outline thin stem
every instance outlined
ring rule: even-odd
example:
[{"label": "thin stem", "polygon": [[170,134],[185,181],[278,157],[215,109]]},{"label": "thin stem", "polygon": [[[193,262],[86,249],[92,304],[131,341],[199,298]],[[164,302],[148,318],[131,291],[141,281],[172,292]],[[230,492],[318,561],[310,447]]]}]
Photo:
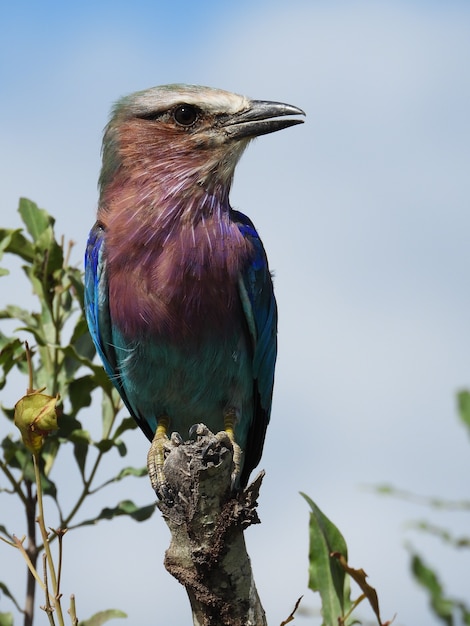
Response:
[{"label": "thin stem", "polygon": [[[69,267],[71,254],[73,248],[76,242],[72,241],[74,240],[69,240],[64,259],[63,263],[63,267],[64,269],[68,267]],[[64,237],[62,234],[61,241],[61,246],[64,250],[65,242]]]},{"label": "thin stem", "polygon": [[14,544],[20,551],[22,555],[25,560],[29,570],[43,590],[46,590],[43,582],[39,576],[35,567],[32,563],[30,558],[26,550],[23,545],[22,541],[13,535]]},{"label": "thin stem", "polygon": [[72,594],[70,598],[70,607],[68,611],[69,614],[71,618],[72,626],[78,626],[79,621],[78,620],[76,613],[75,596]]},{"label": "thin stem", "polygon": [[54,395],[58,393],[58,376],[60,367],[59,360],[59,351],[58,347],[60,344],[60,338],[62,327],[62,321],[60,317],[60,313],[62,305],[62,297],[63,291],[60,287],[56,292],[56,297],[55,310],[53,309],[53,321],[55,332],[55,338],[53,349],[54,353],[53,360],[53,385],[52,394]]},{"label": "thin stem", "polygon": [[27,395],[32,394],[34,391],[33,382],[33,371],[31,351],[29,345],[27,341],[25,341],[25,349],[27,362],[28,370],[29,383],[27,391]]},{"label": "thin stem", "polygon": [[50,602],[50,596],[48,588],[47,560],[47,555],[43,553],[43,574],[46,588],[46,592],[45,596],[46,600],[46,604],[44,608],[47,614],[49,620],[50,626],[55,626],[55,623],[53,615],[53,608]]},{"label": "thin stem", "polygon": [[338,618],[338,622],[339,626],[344,626],[351,615],[352,613],[357,607],[366,597],[365,593],[362,593],[357,599],[353,601],[351,606],[344,616]]},{"label": "thin stem", "polygon": [[60,626],[64,626],[64,622],[60,600],[60,594],[57,582],[57,577],[48,539],[48,533],[45,526],[41,482],[39,467],[39,460],[37,454],[33,454],[34,465],[37,490],[38,512],[38,520],[48,565],[50,573],[55,605]]},{"label": "thin stem", "polygon": [[68,529],[58,529],[53,531],[58,538],[59,546],[58,550],[59,554],[58,559],[58,573],[57,577],[58,581],[57,583],[58,591],[60,592],[61,575],[62,571],[63,553],[63,538]]}]

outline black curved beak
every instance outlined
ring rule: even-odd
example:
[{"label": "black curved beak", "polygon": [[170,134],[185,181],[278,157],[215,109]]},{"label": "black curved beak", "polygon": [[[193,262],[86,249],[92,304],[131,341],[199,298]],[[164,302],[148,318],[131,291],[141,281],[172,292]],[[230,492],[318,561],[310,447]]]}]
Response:
[{"label": "black curved beak", "polygon": [[305,120],[293,118],[285,119],[285,116],[298,115],[305,115],[305,112],[301,109],[292,105],[276,102],[256,100],[252,100],[249,109],[231,116],[223,125],[224,130],[230,138],[237,139],[250,138],[270,133],[299,124],[303,123]]}]

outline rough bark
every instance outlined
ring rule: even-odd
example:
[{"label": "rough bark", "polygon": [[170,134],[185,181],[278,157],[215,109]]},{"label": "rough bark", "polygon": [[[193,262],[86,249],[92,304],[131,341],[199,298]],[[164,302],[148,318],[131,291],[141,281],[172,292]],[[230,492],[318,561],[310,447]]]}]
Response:
[{"label": "rough bark", "polygon": [[253,483],[242,492],[234,492],[231,487],[233,466],[232,462],[233,452],[230,442],[225,438],[215,436],[201,424],[197,430],[197,440],[175,446],[165,460],[164,472],[168,485],[174,496],[174,503],[159,502],[159,507],[171,532],[172,538],[165,556],[165,567],[186,589],[191,604],[194,626],[266,626],[266,618],[255,586],[249,557],[246,550],[243,532],[249,525],[260,522],[256,510],[259,491],[264,473],[260,473]]}]

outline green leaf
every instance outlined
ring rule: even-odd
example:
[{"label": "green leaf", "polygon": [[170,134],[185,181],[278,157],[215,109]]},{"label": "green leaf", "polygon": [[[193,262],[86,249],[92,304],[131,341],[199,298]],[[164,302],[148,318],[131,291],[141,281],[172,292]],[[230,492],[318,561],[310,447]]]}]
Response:
[{"label": "green leaf", "polygon": [[39,330],[32,326],[27,326],[23,327],[20,327],[15,330],[20,331],[27,332],[32,334],[39,348],[47,345],[48,341],[47,335],[42,332],[42,330]]},{"label": "green leaf", "polygon": [[51,434],[45,441],[42,449],[41,450],[41,456],[43,464],[43,471],[45,476],[49,476],[60,448],[61,442],[58,436],[60,432],[56,432]]},{"label": "green leaf", "polygon": [[390,496],[416,504],[427,506],[436,509],[451,511],[470,511],[470,500],[446,500],[441,498],[424,496],[407,491],[403,489],[396,488],[390,485],[384,484],[381,485],[371,486],[370,489],[380,495]]},{"label": "green leaf", "polygon": [[74,267],[64,267],[66,277],[70,284],[71,291],[73,291],[76,300],[80,307],[82,314],[82,319],[84,319],[84,292],[85,290],[83,276],[81,269]]},{"label": "green leaf", "polygon": [[[23,474],[22,478],[27,481],[35,483],[35,475],[31,452],[25,446],[20,440],[15,441],[9,435],[2,440],[0,445],[3,450],[4,462],[11,468],[20,470]],[[56,486],[47,476],[45,470],[45,466],[49,472],[51,467],[47,468],[48,459],[47,458],[51,451],[41,455],[41,483],[44,493],[51,496],[56,499],[57,495]]]},{"label": "green leaf", "polygon": [[82,377],[77,378],[70,383],[68,388],[70,401],[72,406],[72,414],[76,415],[82,408],[90,406],[92,398],[91,394],[97,387],[96,379],[91,375],[87,375]]},{"label": "green leaf", "polygon": [[117,439],[119,440],[115,440],[115,444],[120,456],[122,457],[126,456],[127,452],[127,448],[123,440]]},{"label": "green leaf", "polygon": [[91,361],[95,354],[96,350],[90,335],[86,321],[82,316],[80,316],[74,329],[70,342],[74,346],[77,353]]},{"label": "green leaf", "polygon": [[115,446],[115,442],[111,439],[103,439],[98,442],[94,443],[95,447],[102,453],[106,453],[110,450]]},{"label": "green leaf", "polygon": [[57,500],[57,489],[55,483],[50,480],[45,474],[44,472],[41,472],[41,485],[44,495],[50,496],[55,500]]},{"label": "green leaf", "polygon": [[112,448],[116,448],[120,456],[123,457],[127,454],[127,448],[125,444],[121,439],[103,439],[93,444],[100,452],[105,453],[109,452]]},{"label": "green leaf", "polygon": [[113,480],[114,482],[119,481],[128,476],[142,477],[148,474],[147,467],[136,468],[132,467],[123,468]]},{"label": "green leaf", "polygon": [[461,390],[457,395],[457,399],[459,415],[463,423],[467,428],[470,435],[470,392],[466,390]]},{"label": "green leaf", "polygon": [[68,357],[75,359],[78,362],[92,371],[97,386],[102,388],[109,394],[111,394],[114,388],[102,365],[93,364],[92,360],[78,353],[74,346],[69,345],[62,348],[62,352]]},{"label": "green leaf", "polygon": [[4,365],[7,360],[7,356],[8,352],[12,352],[16,355],[18,352],[22,352],[23,357],[25,356],[24,349],[24,343],[17,338],[8,337],[0,331],[0,365]]},{"label": "green leaf", "polygon": [[137,425],[135,421],[132,417],[125,417],[114,433],[113,438],[115,440],[121,435],[128,430],[133,430],[137,428]]},{"label": "green leaf", "polygon": [[4,374],[0,376],[0,389],[4,387],[7,375],[14,366],[18,366],[24,369],[25,365],[25,354],[23,342],[16,338],[11,339],[0,333],[0,366]]},{"label": "green leaf", "polygon": [[462,603],[458,603],[458,607],[461,612],[462,617],[462,621],[466,626],[470,626],[470,611],[469,607],[468,607]]},{"label": "green leaf", "polygon": [[31,262],[34,258],[34,248],[30,241],[23,236],[22,229],[10,230],[12,229],[0,229],[0,241],[2,242],[0,246],[0,259],[4,251],[18,256],[27,262]]},{"label": "green leaf", "polygon": [[108,609],[110,610],[102,611],[97,613],[87,620],[81,621],[79,622],[78,626],[100,626],[110,620],[117,618],[127,618],[127,614],[119,610],[115,609]]},{"label": "green leaf", "polygon": [[70,528],[76,528],[84,526],[96,524],[99,520],[110,520],[120,516],[127,516],[139,522],[144,521],[150,518],[156,509],[156,505],[155,503],[141,507],[138,506],[130,500],[124,500],[115,507],[113,508],[105,508],[94,518],[86,520]]},{"label": "green leaf", "polygon": [[38,274],[44,281],[48,281],[51,288],[53,283],[60,285],[63,272],[63,265],[64,259],[62,246],[54,239],[54,233],[52,228],[47,228],[36,241],[36,248],[42,253],[43,251],[47,253],[43,258],[37,259],[41,262],[35,264],[40,273]]},{"label": "green leaf", "polygon": [[447,543],[456,548],[470,548],[470,536],[454,536],[450,531],[443,527],[432,524],[425,520],[410,523],[410,527],[433,535],[439,537],[443,542]]},{"label": "green leaf", "polygon": [[37,315],[33,314],[26,310],[20,307],[12,305],[7,305],[4,310],[0,310],[0,319],[7,319],[18,320],[29,326],[37,327]]},{"label": "green leaf", "polygon": [[347,562],[347,545],[341,533],[308,496],[302,493],[302,495],[311,508],[310,521],[309,578],[309,588],[320,593],[322,604],[322,613],[325,626],[337,626],[339,618],[344,616],[351,604],[349,593],[345,591],[346,576],[344,571],[337,559],[332,557],[332,553],[340,553]]},{"label": "green leaf", "polygon": [[32,483],[35,481],[35,476],[31,453],[29,452],[21,441],[14,441],[9,435],[2,440],[1,445],[3,449],[5,463],[12,468],[20,470],[24,473],[24,478]]},{"label": "green leaf", "polygon": [[82,430],[82,423],[75,417],[67,413],[62,413],[59,417],[58,423],[59,425],[58,437],[59,437],[68,441],[70,440],[71,435],[74,431],[78,431]]},{"label": "green leaf", "polygon": [[[0,229],[0,258],[2,258],[5,251],[7,252],[15,233],[20,232],[21,229],[16,230],[6,229]],[[9,274],[9,271],[5,269],[3,274]]]},{"label": "green leaf", "polygon": [[80,429],[72,432],[69,437],[70,441],[74,444],[74,455],[82,476],[84,476],[87,456],[91,440],[90,434],[86,430]]},{"label": "green leaf", "polygon": [[435,572],[424,563],[418,554],[412,554],[411,568],[413,576],[420,585],[425,588],[428,593],[431,608],[435,615],[440,618],[443,622],[449,626],[453,626],[453,615],[454,601],[444,597],[443,589]]},{"label": "green leaf", "polygon": [[92,493],[96,493],[96,492],[113,483],[118,482],[129,476],[142,477],[148,475],[147,467],[136,468],[132,467],[126,467],[121,470],[116,476],[110,479],[103,483],[99,486],[92,490]]},{"label": "green leaf", "polygon": [[18,210],[27,229],[34,241],[37,241],[39,238],[49,226],[53,226],[55,220],[43,209],[39,209],[37,204],[25,198],[21,198],[19,204]]},{"label": "green leaf", "polygon": [[0,626],[13,626],[14,624],[13,618],[13,614],[11,613],[0,613]]},{"label": "green leaf", "polygon": [[[114,389],[108,391],[108,393],[103,393],[102,400],[101,408],[102,424],[102,435],[103,439],[109,438],[111,433],[112,428],[117,415],[116,406],[114,401],[115,393]],[[109,379],[103,369],[102,371],[105,376]],[[102,388],[106,389],[105,387]]]},{"label": "green leaf", "polygon": [[12,422],[14,421],[14,408],[7,408],[3,406],[1,407],[2,411],[7,418],[8,419]]},{"label": "green leaf", "polygon": [[90,445],[91,439],[89,432],[82,429],[78,429],[71,432],[69,436],[69,440],[74,443],[80,443]]},{"label": "green leaf", "polygon": [[[9,589],[4,583],[0,582],[0,588],[1,592],[13,602],[16,608],[20,611],[22,611],[22,610],[17,601],[10,591]],[[2,622],[0,620],[0,626],[1,626]]]},{"label": "green leaf", "polygon": [[[11,536],[7,529],[4,525],[0,525],[0,533],[1,533],[10,540]],[[0,489],[0,493],[2,491],[6,491],[4,489]],[[0,585],[2,584],[1,582]]]},{"label": "green leaf", "polygon": [[45,305],[50,299],[49,295],[45,289],[42,280],[39,279],[37,275],[36,268],[34,265],[27,265],[23,267],[23,269],[31,284],[34,295],[35,294],[39,297],[43,310]]}]

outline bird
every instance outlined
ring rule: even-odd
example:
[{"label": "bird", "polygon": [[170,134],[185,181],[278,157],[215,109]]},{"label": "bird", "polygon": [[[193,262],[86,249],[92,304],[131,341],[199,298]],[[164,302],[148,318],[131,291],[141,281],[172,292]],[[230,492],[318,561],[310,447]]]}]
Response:
[{"label": "bird", "polygon": [[256,137],[302,123],[303,109],[280,102],[256,100],[220,89],[194,85],[173,84],[154,87],[122,97],[113,107],[103,138],[97,219],[89,234],[85,255],[85,313],[90,333],[105,370],[137,424],[151,442],[148,458],[149,477],[159,499],[175,499],[164,475],[164,463],[169,441],[178,442],[198,423],[228,439],[233,449],[233,486],[240,490],[247,485],[250,474],[260,461],[271,410],[277,349],[277,307],[265,248],[250,218],[230,206],[229,194],[236,165],[249,142]]}]

